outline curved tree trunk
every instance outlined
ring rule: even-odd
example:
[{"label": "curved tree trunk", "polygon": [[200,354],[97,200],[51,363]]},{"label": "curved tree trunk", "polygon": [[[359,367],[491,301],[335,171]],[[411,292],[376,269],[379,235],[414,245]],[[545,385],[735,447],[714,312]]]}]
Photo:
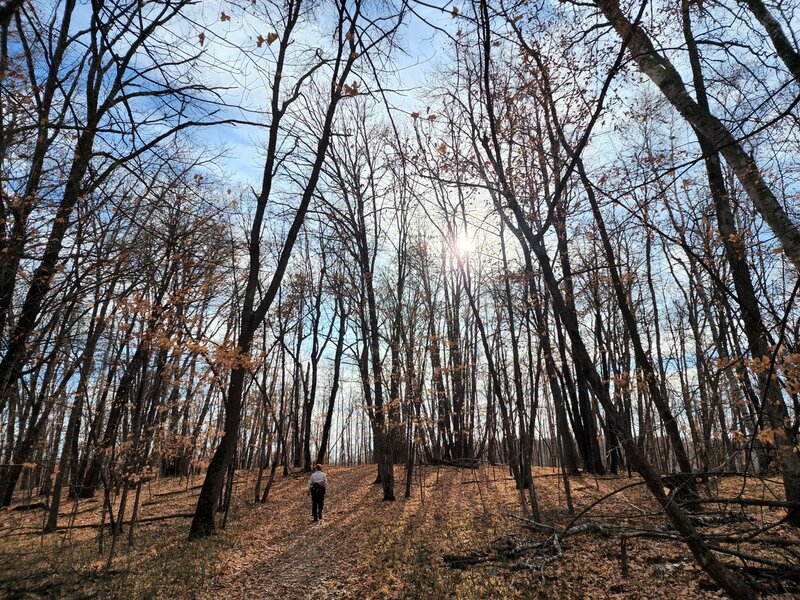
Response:
[{"label": "curved tree trunk", "polygon": [[756,209],[779,241],[788,260],[800,271],[800,230],[787,213],[764,179],[756,162],[744,149],[742,145],[723,124],[690,96],[678,72],[670,62],[657,51],[644,29],[637,23],[632,23],[621,10],[617,0],[595,0],[596,6],[601,10],[620,37],[628,41],[628,48],[631,56],[644,74],[652,80],[675,109],[725,158]]}]

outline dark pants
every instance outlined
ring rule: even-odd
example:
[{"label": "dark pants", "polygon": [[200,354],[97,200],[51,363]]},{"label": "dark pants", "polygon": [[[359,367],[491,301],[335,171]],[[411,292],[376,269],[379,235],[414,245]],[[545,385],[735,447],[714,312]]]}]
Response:
[{"label": "dark pants", "polygon": [[315,521],[322,518],[325,493],[325,488],[315,486],[311,491],[312,503],[312,516]]}]

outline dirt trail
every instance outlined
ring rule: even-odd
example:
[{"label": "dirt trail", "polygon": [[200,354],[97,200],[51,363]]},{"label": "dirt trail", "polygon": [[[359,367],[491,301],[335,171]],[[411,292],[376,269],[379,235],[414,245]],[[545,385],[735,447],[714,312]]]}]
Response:
[{"label": "dirt trail", "polygon": [[269,503],[255,510],[256,515],[247,515],[249,537],[238,544],[224,556],[228,574],[216,580],[211,597],[272,598],[334,597],[342,571],[347,565],[348,554],[346,545],[342,544],[342,531],[350,527],[357,514],[363,513],[362,508],[373,491],[363,469],[349,469],[330,474],[331,484],[326,499],[326,510],[322,522],[312,523],[310,501],[305,491],[305,479],[276,479]]},{"label": "dirt trail", "polygon": [[[424,532],[427,540],[435,536],[449,537],[461,521],[468,521],[471,527],[477,511],[486,514],[490,507],[484,507],[477,492],[479,487],[466,482],[472,475],[469,470],[442,469],[437,476],[436,469],[427,469],[424,495],[387,503],[380,500],[380,489],[372,483],[375,477],[374,466],[329,469],[330,488],[326,497],[324,519],[318,523],[312,522],[309,498],[305,492],[306,478],[276,478],[268,504],[246,510],[235,529],[244,529],[245,535],[237,534],[233,547],[223,553],[221,575],[216,576],[208,598],[358,598],[396,595],[392,580],[370,580],[390,562],[401,560],[409,542],[417,532]],[[402,496],[403,483],[398,477],[396,492]]]}]

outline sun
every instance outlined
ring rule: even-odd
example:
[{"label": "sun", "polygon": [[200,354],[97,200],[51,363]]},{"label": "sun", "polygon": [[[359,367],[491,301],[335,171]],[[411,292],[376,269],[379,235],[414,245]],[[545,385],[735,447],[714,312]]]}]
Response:
[{"label": "sun", "polygon": [[475,249],[475,239],[466,232],[462,232],[455,241],[455,249],[458,255],[464,257],[469,256]]}]

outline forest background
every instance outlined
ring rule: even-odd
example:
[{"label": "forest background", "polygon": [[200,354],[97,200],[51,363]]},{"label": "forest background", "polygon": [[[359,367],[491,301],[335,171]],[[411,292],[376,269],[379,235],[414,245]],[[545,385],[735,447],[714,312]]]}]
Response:
[{"label": "forest background", "polygon": [[[800,70],[794,6],[760,2],[533,2],[444,4],[306,0],[214,4],[176,0],[85,2],[4,0],[0,5],[0,463],[0,502],[4,507],[43,495],[42,535],[64,528],[59,518],[65,498],[99,498],[99,537],[111,563],[126,523],[131,543],[143,488],[157,478],[203,477],[188,536],[196,541],[211,534],[230,507],[237,470],[255,471],[253,497],[265,503],[277,475],[308,471],[313,463],[376,464],[382,499],[411,494],[418,465],[506,465],[514,480],[519,509],[535,528],[544,524],[534,476],[537,467],[555,468],[572,514],[571,476],[637,473],[660,514],[717,586],[734,597],[753,597],[759,587],[728,562],[732,543],[766,544],[769,531],[800,525],[800,343],[797,130]],[[775,520],[716,540],[690,512],[703,505],[750,506],[783,508]],[[761,557],[761,565],[796,576],[791,545],[778,543],[780,557]],[[721,498],[716,482],[745,476],[738,496]],[[745,494],[752,477],[773,495],[759,500]],[[554,549],[571,530],[550,530]]]}]

